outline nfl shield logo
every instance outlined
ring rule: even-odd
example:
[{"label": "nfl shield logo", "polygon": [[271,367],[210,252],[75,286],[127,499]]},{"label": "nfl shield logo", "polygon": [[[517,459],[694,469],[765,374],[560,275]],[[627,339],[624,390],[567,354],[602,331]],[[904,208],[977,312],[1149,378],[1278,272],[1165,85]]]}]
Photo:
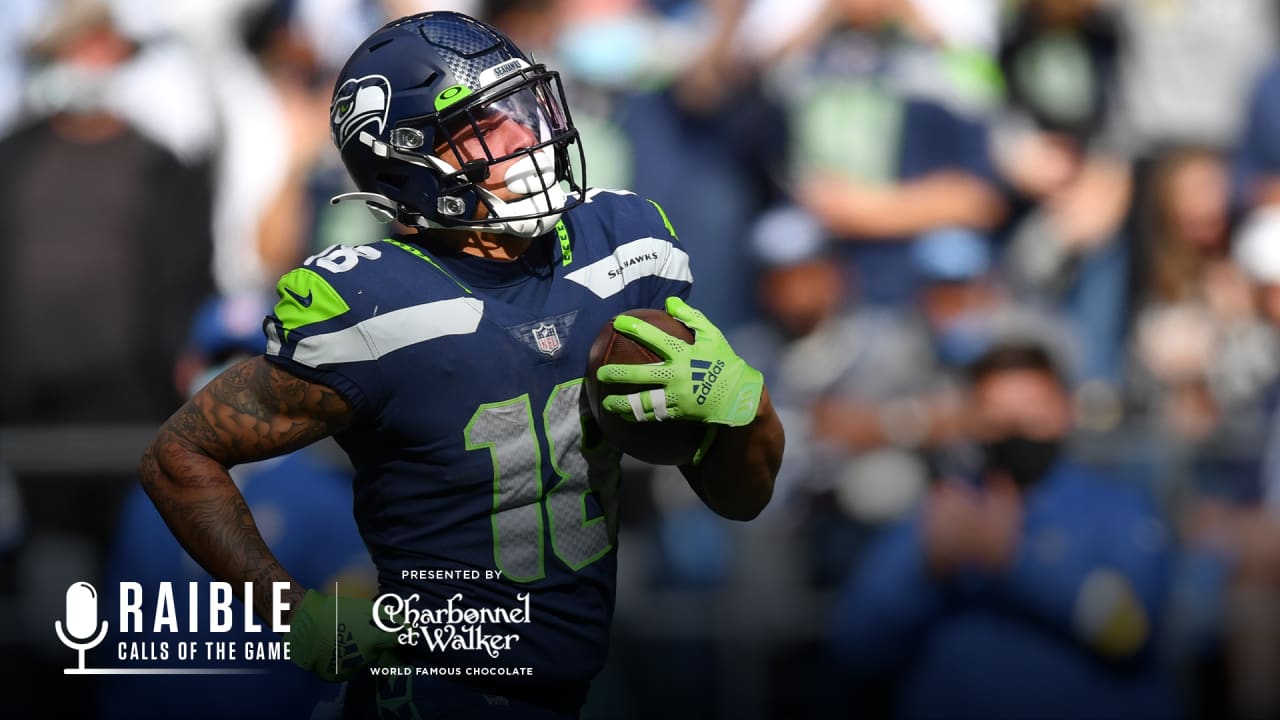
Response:
[{"label": "nfl shield logo", "polygon": [[542,323],[532,329],[532,334],[538,349],[543,353],[549,356],[555,355],[561,349],[561,342],[555,325],[548,323]]}]

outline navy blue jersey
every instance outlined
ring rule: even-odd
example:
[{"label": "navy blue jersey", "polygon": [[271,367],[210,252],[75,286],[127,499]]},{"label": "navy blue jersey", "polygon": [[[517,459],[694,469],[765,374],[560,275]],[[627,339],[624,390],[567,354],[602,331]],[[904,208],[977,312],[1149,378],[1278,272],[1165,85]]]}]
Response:
[{"label": "navy blue jersey", "polygon": [[[527,684],[579,694],[605,661],[615,585],[617,450],[585,442],[582,385],[589,347],[601,328],[616,314],[635,307],[660,308],[668,295],[688,295],[691,281],[688,260],[660,208],[631,193],[592,190],[586,203],[566,214],[556,232],[536,240],[529,253],[544,252],[547,261],[529,270],[544,287],[536,292],[503,293],[469,283],[466,276],[421,247],[399,240],[325,250],[280,279],[280,301],[266,323],[269,360],[300,376],[330,386],[344,396],[355,411],[355,423],[337,437],[355,467],[355,516],[379,573],[380,592],[418,597],[415,609],[464,608],[519,608],[519,594],[528,593],[529,619],[511,627],[484,625],[483,633],[519,635],[496,659],[473,648],[442,650],[421,644],[405,648],[409,662],[423,667],[528,667],[533,676],[460,677],[461,681],[499,692]],[[439,572],[453,570],[477,571],[479,579]]]}]

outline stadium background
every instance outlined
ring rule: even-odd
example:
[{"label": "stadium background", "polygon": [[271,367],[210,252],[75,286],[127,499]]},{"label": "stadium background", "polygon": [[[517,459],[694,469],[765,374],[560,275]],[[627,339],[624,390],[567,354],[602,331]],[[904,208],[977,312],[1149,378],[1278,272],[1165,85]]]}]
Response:
[{"label": "stadium background", "polygon": [[[1070,372],[1077,425],[1070,452],[1111,479],[1153,493],[1177,559],[1160,625],[1161,664],[1188,717],[1280,717],[1280,489],[1274,391],[1280,372],[1280,171],[1280,13],[1269,0],[461,0],[451,5],[402,0],[8,0],[0,26],[0,627],[0,670],[6,688],[49,687],[69,656],[49,627],[70,581],[104,582],[123,537],[122,516],[141,448],[191,383],[224,358],[216,336],[252,332],[278,273],[331,243],[374,241],[383,231],[359,208],[325,202],[346,187],[325,123],[333,75],[349,49],[385,19],[426,9],[462,9],[486,17],[566,76],[571,107],[586,144],[591,185],[630,188],[662,203],[695,263],[694,303],[729,331],[740,353],[765,370],[788,429],[787,459],[772,506],[748,526],[717,521],[671,473],[628,464],[617,613],[610,664],[596,681],[585,717],[783,718],[868,713],[878,698],[857,696],[825,653],[834,597],[877,532],[915,509],[936,478],[968,463],[960,367],[1002,337],[1031,337],[1052,347]],[[86,678],[81,689],[34,698],[7,689],[0,703],[17,717],[94,716],[96,685]],[[216,295],[225,302],[198,322],[197,308]]]}]

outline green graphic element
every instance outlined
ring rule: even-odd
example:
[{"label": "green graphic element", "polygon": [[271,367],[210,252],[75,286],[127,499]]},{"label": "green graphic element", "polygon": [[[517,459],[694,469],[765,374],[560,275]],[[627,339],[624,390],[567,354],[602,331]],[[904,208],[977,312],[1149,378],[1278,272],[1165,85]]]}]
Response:
[{"label": "green graphic element", "polygon": [[274,311],[284,330],[284,340],[288,335],[289,331],[304,326],[325,321],[339,316],[349,311],[349,306],[324,278],[309,268],[297,268],[281,277],[276,287],[279,298]]},{"label": "green graphic element", "polygon": [[[597,490],[591,484],[590,464],[582,447],[584,440],[581,427],[583,419],[579,406],[583,381],[579,378],[562,384],[553,389],[543,413],[543,426],[546,432],[551,467],[562,480],[548,493],[546,502],[552,549],[556,556],[575,572],[582,569],[604,557],[613,549],[616,536],[616,512],[611,519],[604,497],[600,497],[604,514],[589,519],[587,497]],[[602,488],[602,495],[614,494],[616,479]],[[569,449],[576,433],[578,446]]]},{"label": "green graphic element", "polygon": [[569,266],[572,262],[573,256],[569,233],[563,220],[558,220],[555,227],[562,254],[562,266]]},{"label": "green graphic element", "polygon": [[648,201],[656,208],[661,217],[666,229],[674,241],[678,242],[679,240],[673,226],[664,210],[656,201],[649,199]]},{"label": "green graphic element", "polygon": [[472,90],[462,85],[454,85],[442,91],[436,98],[433,105],[438,113],[453,105],[472,94]]},{"label": "green graphic element", "polygon": [[[515,582],[532,582],[545,577],[542,510],[541,455],[534,432],[533,417],[529,395],[525,394],[513,399],[480,405],[464,429],[465,446],[468,451],[487,449],[490,453],[493,470],[493,506],[491,521],[495,564],[505,578]],[[518,542],[503,542],[504,535],[519,534],[528,531],[535,533],[536,541],[531,545]]]},{"label": "green graphic element", "polygon": [[965,100],[972,102],[982,108],[990,108],[1001,102],[1005,93],[1005,78],[998,61],[983,51],[956,47],[944,49],[942,58],[944,73],[953,86],[958,90]]},{"label": "green graphic element", "polygon": [[788,150],[793,162],[789,170],[790,178],[799,181],[814,172],[825,172],[875,185],[889,184],[897,175],[901,146],[901,133],[905,102],[872,80],[831,78],[814,82],[790,111],[788,121],[791,129]]},{"label": "green graphic element", "polygon": [[460,281],[449,273],[432,258],[414,246],[392,239],[386,239],[382,241],[391,244],[423,260],[435,268],[455,283],[460,288],[468,294],[472,294],[472,291]]},{"label": "green graphic element", "polygon": [[[330,682],[346,680],[368,665],[379,665],[393,660],[398,644],[395,633],[384,631],[372,622],[375,606],[372,601],[361,598],[344,598],[308,589],[291,619],[289,632],[286,636],[290,646],[290,659],[297,665]],[[384,610],[383,617],[388,625],[398,624],[391,613]]]},{"label": "green graphic element", "polygon": [[[609,447],[587,449],[580,405],[583,380],[578,378],[554,387],[541,416],[551,467],[560,480],[551,491],[543,495],[542,454],[529,395],[480,405],[463,432],[466,450],[489,450],[493,467],[493,506],[491,521],[495,563],[506,578],[516,582],[531,582],[545,577],[545,556],[543,518],[545,512],[552,551],[567,566],[576,572],[604,557],[614,549],[617,532],[617,489],[619,452]],[[601,508],[601,515],[590,518],[587,497],[595,493]]]},{"label": "green graphic element", "polygon": [[634,316],[620,315],[614,319],[613,328],[649,348],[662,357],[662,363],[651,365],[610,364],[598,368],[597,377],[602,382],[636,385],[656,385],[664,388],[665,416],[660,418],[652,406],[649,393],[641,393],[640,398],[643,415],[634,410],[627,395],[607,395],[602,402],[603,409],[627,421],[648,422],[669,418],[673,420],[688,420],[739,427],[750,424],[756,417],[763,390],[763,376],[736,354],[722,333],[706,316],[677,297],[668,297],[665,304],[666,311],[693,331],[696,339],[692,345],[670,335]]},{"label": "green graphic element", "polygon": [[1097,92],[1095,73],[1088,50],[1081,42],[1064,32],[1058,31],[1038,40],[1017,56],[1012,70],[1020,85],[1033,96],[1031,100],[1057,123],[1081,122],[1092,109],[1092,99]]}]

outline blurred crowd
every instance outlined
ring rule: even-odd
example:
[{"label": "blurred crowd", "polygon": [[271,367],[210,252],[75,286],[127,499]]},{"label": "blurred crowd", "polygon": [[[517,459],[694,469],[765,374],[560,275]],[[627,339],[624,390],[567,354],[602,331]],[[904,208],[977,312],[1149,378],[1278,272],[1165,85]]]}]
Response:
[{"label": "blurred crowd", "polygon": [[[759,522],[740,528],[715,520],[669,472],[629,465],[616,661],[602,677],[589,717],[711,717],[733,703],[688,676],[731,661],[703,641],[645,639],[645,620],[628,624],[628,584],[689,594],[725,592],[767,616],[803,607],[822,618],[766,647],[755,717],[828,717],[831,707],[882,716],[1280,718],[1280,4],[1271,0],[56,0],[7,0],[0,44],[0,431],[156,424],[248,340],[280,274],[326,245],[375,241],[388,232],[357,204],[330,205],[329,197],[351,189],[327,135],[332,81],[350,49],[385,20],[425,9],[456,9],[483,17],[563,75],[574,121],[584,137],[590,186],[627,188],[661,203],[691,257],[696,281],[691,301],[725,329],[738,352],[763,372],[787,430],[787,452],[774,501]],[[76,478],[8,467],[0,456],[0,591],[18,599],[47,577],[34,558],[75,558],[95,578],[148,573],[118,562],[165,532],[131,494],[131,467]],[[345,470],[324,452],[270,472],[295,478]],[[293,521],[298,529],[349,501],[338,491]],[[315,578],[348,572],[338,560]]]}]

